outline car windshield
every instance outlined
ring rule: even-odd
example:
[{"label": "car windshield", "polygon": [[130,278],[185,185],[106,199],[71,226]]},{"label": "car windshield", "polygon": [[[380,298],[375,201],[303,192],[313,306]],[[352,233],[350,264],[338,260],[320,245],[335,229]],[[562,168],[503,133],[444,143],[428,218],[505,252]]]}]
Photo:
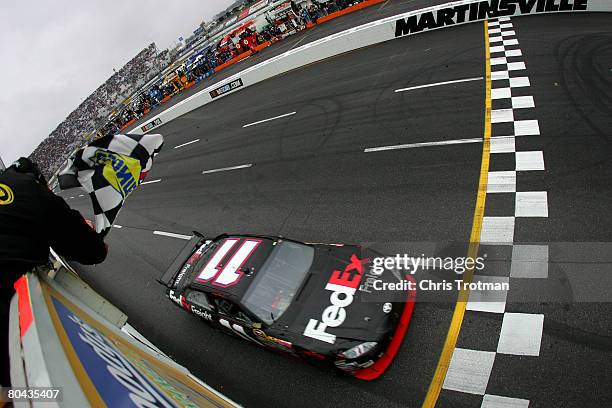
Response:
[{"label": "car windshield", "polygon": [[275,321],[285,312],[308,273],[314,258],[314,248],[294,242],[282,241],[277,244],[270,255],[257,274],[243,297],[243,305],[266,324],[271,324]]}]

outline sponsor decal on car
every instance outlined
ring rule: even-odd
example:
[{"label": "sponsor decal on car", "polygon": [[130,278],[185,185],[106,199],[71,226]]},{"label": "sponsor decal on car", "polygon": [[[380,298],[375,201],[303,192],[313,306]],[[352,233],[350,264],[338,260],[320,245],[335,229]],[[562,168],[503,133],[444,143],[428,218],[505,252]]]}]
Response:
[{"label": "sponsor decal on car", "polygon": [[331,291],[330,299],[331,305],[325,308],[322,313],[321,321],[314,319],[310,319],[303,333],[305,336],[331,344],[335,343],[336,339],[335,335],[327,332],[328,327],[337,327],[343,324],[346,317],[346,308],[351,305],[354,299],[354,295],[359,285],[363,275],[364,266],[369,260],[360,260],[354,253],[351,257],[351,262],[345,267],[344,271],[337,270],[332,273],[325,289]]},{"label": "sponsor decal on car", "polygon": [[179,284],[182,279],[191,266],[188,262],[187,264],[184,265],[176,279],[174,285],[174,287],[178,288],[179,286]]},{"label": "sponsor decal on car", "polygon": [[[213,285],[225,288],[237,284],[245,273],[240,270],[245,263],[263,241],[259,239],[251,239],[229,238],[224,240],[201,270],[196,278],[197,282],[209,282]],[[221,265],[226,257],[237,245],[237,248],[230,257],[224,262],[224,266]]]},{"label": "sponsor decal on car", "polygon": [[200,245],[200,247],[193,253],[189,259],[188,258],[187,264],[192,265],[199,260],[204,250],[211,241],[206,241],[204,244]]},{"label": "sponsor decal on car", "polygon": [[254,329],[253,332],[255,335],[264,340],[270,342],[275,343],[284,347],[288,348],[292,348],[292,343],[269,335],[264,332],[263,330],[259,329]]},{"label": "sponsor decal on car", "polygon": [[191,305],[191,312],[197,316],[209,321],[212,321],[212,314],[207,311]]},{"label": "sponsor decal on car", "polygon": [[170,300],[171,300],[180,306],[182,306],[181,298],[179,294],[179,297],[174,290],[169,290],[168,292],[168,296]]},{"label": "sponsor decal on car", "polygon": [[370,293],[372,292],[372,288],[374,287],[375,283],[376,282],[380,280],[380,275],[382,274],[375,273],[370,267],[366,272],[359,287],[359,290],[363,292]]},{"label": "sponsor decal on car", "polygon": [[184,265],[176,278],[174,282],[174,287],[179,289],[179,285],[182,279],[185,275],[187,271],[191,268],[191,266],[197,262],[202,255],[203,251],[207,244],[205,243],[198,248],[198,250],[193,253]]},{"label": "sponsor decal on car", "polygon": [[247,333],[241,325],[234,323],[230,323],[226,318],[219,318],[219,324],[235,334],[236,335],[246,340],[254,342],[257,344],[262,345],[262,344],[257,337],[254,337]]}]

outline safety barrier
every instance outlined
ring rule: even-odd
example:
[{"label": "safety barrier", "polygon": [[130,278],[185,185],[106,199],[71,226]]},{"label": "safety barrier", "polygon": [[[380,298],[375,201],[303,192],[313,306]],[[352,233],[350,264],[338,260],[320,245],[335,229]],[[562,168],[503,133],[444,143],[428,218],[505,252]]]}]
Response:
[{"label": "safety barrier", "polygon": [[129,132],[133,134],[143,134],[191,111],[222,97],[238,92],[252,85],[306,65],[361,48],[418,33],[504,16],[508,17],[548,13],[589,12],[612,12],[612,0],[486,0],[482,1],[470,0],[452,2],[397,15],[352,28],[301,46],[255,65],[214,84],[168,108],[145,123]]},{"label": "safety barrier", "polygon": [[[316,20],[316,23],[310,22],[306,24],[305,29],[313,28],[315,26],[347,14],[375,5],[388,0],[366,0],[360,3],[332,13]],[[165,69],[155,78],[151,80],[144,86],[140,88],[120,104],[127,107],[133,96],[147,91],[155,82],[164,77],[171,72],[174,66],[179,65],[186,61],[186,58],[198,52],[199,47],[194,47],[193,49],[169,67]],[[273,40],[267,41],[254,47],[246,52],[214,68],[213,71],[218,72],[256,53],[278,41],[275,37]],[[122,131],[131,126],[134,122],[129,122],[120,127]],[[193,81],[184,86],[183,90],[189,88],[197,82]],[[227,29],[220,32],[221,37],[232,30]],[[243,24],[245,20],[242,20],[235,25]],[[275,6],[269,6],[264,9],[267,10]],[[259,15],[261,11],[253,14],[253,16]],[[170,95],[171,98],[180,92]],[[212,43],[216,42],[213,39]]]},{"label": "safety barrier", "polygon": [[359,3],[353,6],[348,7],[342,10],[339,10],[317,19],[317,25],[325,22],[350,13],[372,6],[389,0],[368,0],[361,3]]},{"label": "safety barrier", "polygon": [[136,122],[136,119],[131,119],[122,126],[121,130],[123,130],[129,127]]},{"label": "safety barrier", "polygon": [[253,52],[250,50],[238,55],[232,59],[225,62],[225,63],[221,64],[214,68],[214,72],[218,72],[234,64],[239,61],[248,57],[252,54],[252,53]]},{"label": "safety barrier", "polygon": [[[9,323],[9,347],[12,387],[47,388],[50,406],[83,407],[145,406],[240,407],[236,403],[213,389],[161,352],[125,321],[127,317],[102,298],[71,272],[62,267],[58,271],[41,268],[20,278],[15,285],[17,294],[11,304]],[[16,406],[42,406],[39,401],[16,402]]]},{"label": "safety barrier", "polygon": [[273,44],[273,41],[267,41],[263,43],[258,45],[255,47],[253,48],[257,51],[260,51],[265,48]]}]

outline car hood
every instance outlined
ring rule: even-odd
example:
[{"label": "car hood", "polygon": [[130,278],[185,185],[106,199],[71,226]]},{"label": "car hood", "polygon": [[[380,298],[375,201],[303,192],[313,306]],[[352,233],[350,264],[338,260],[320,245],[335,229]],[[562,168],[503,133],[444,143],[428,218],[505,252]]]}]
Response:
[{"label": "car hood", "polygon": [[[378,278],[384,282],[399,282],[400,277],[393,273],[387,271],[381,275],[372,274],[368,260],[377,255],[356,246],[322,246],[316,248],[314,261],[309,274],[288,310],[274,326],[285,331],[286,337],[291,337],[293,342],[313,351],[326,354],[335,353],[366,341],[383,342],[392,332],[406,297],[406,292],[382,293],[375,291],[366,283]],[[346,293],[350,293],[353,298],[347,297]]]}]

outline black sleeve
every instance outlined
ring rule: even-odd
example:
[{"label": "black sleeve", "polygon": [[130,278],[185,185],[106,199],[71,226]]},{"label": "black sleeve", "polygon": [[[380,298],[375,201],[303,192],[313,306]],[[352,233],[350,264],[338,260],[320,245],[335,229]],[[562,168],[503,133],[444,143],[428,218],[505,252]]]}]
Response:
[{"label": "black sleeve", "polygon": [[91,228],[87,224],[82,216],[78,211],[71,209],[68,205],[61,197],[57,196],[50,191],[46,190],[44,194],[48,209],[49,219],[47,230],[51,247],[60,255],[80,263],[89,265],[103,262],[107,254],[107,249],[102,237]]}]

